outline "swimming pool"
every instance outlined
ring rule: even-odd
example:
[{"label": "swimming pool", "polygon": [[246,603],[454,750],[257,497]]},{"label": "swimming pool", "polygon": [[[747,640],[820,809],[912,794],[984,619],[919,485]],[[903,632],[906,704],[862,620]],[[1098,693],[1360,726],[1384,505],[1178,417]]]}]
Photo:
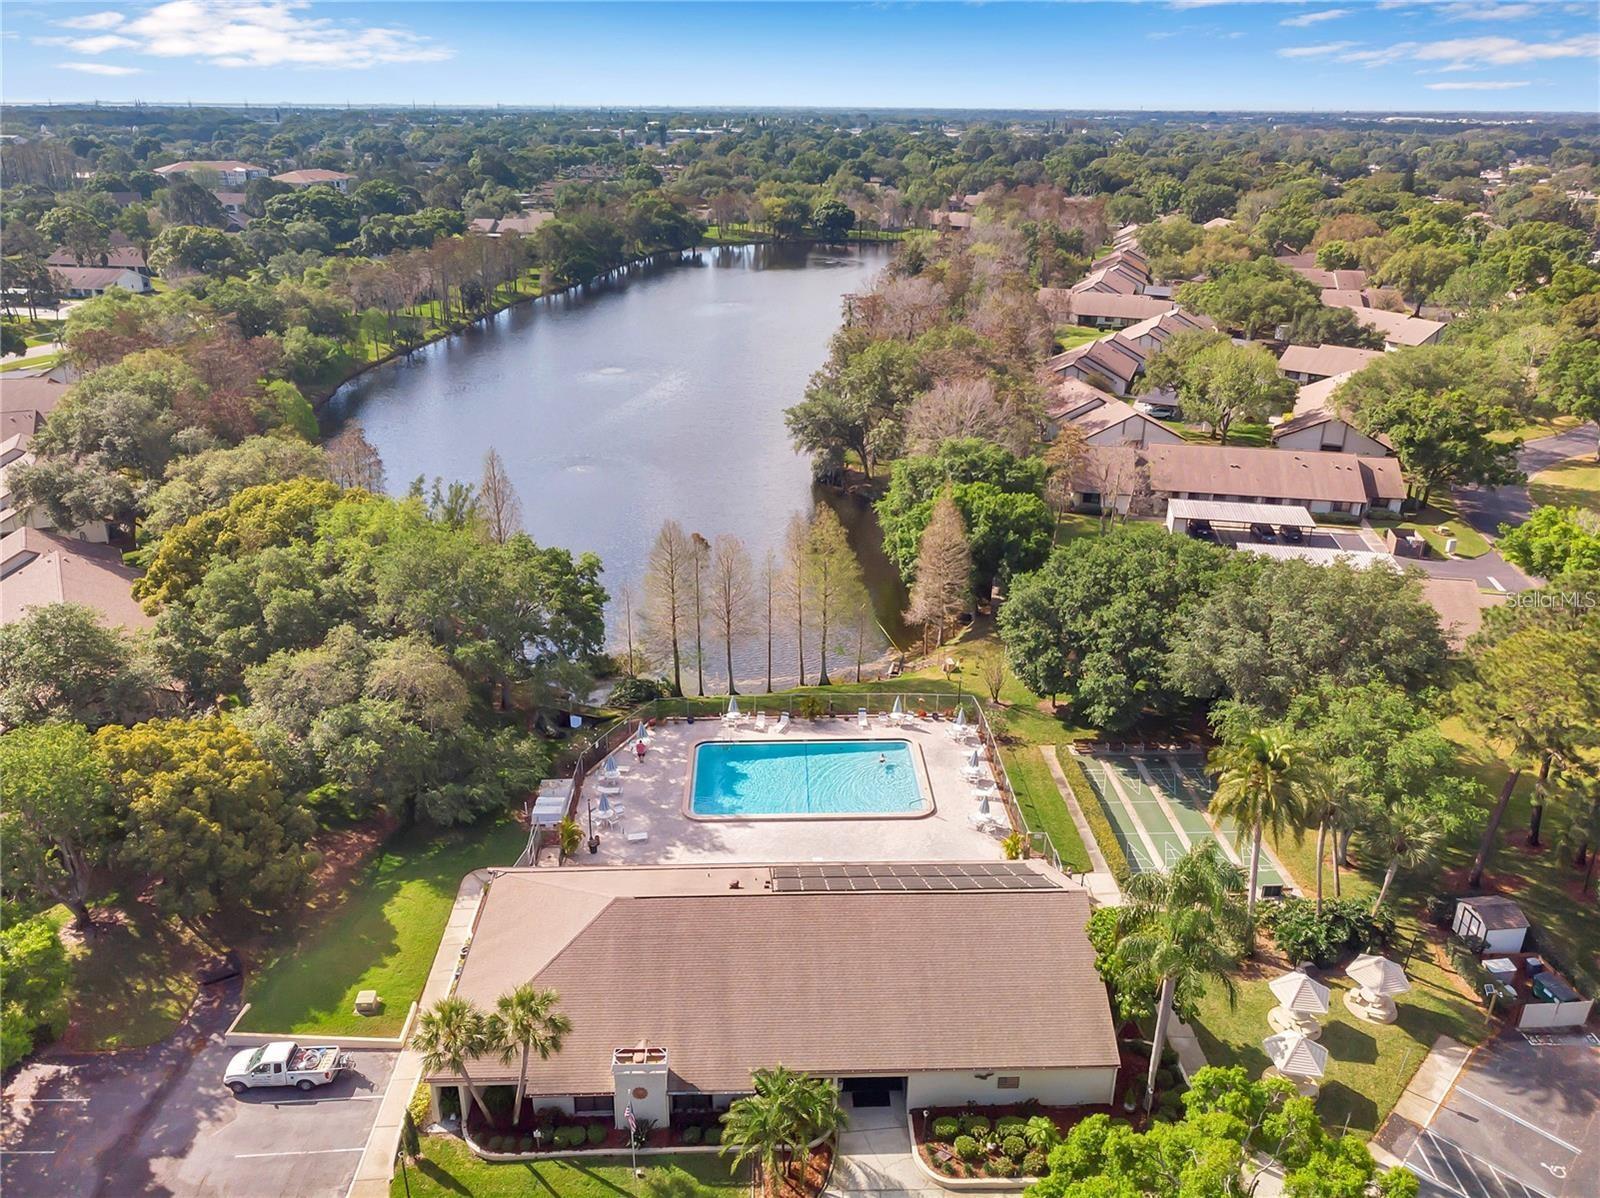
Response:
[{"label": "swimming pool", "polygon": [[874,740],[706,742],[696,746],[688,814],[704,818],[727,818],[820,816],[906,816],[923,814],[930,809],[919,780],[910,742],[898,739]]}]

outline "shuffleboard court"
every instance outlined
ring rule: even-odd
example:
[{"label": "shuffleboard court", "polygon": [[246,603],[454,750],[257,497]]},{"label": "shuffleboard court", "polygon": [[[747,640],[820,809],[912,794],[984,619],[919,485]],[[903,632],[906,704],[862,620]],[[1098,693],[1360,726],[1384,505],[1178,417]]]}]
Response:
[{"label": "shuffleboard court", "polygon": [[[1197,766],[1181,765],[1173,758],[1152,758],[1147,761],[1146,768],[1156,786],[1168,797],[1182,824],[1197,840],[1202,836],[1216,836],[1228,856],[1248,869],[1249,840],[1237,840],[1235,823],[1230,820],[1213,821],[1207,814],[1214,784]],[[1259,868],[1259,884],[1263,886],[1283,885],[1284,881],[1264,853]]]},{"label": "shuffleboard court", "polygon": [[1146,787],[1130,785],[1137,782],[1137,774],[1131,774],[1110,757],[1094,757],[1083,760],[1085,771],[1131,865],[1137,871],[1165,870],[1185,852],[1186,841],[1168,820],[1157,798]]}]

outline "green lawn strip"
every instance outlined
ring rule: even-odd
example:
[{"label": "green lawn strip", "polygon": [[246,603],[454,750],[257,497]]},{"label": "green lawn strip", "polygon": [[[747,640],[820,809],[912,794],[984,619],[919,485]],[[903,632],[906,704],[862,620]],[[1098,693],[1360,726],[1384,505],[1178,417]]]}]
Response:
[{"label": "green lawn strip", "polygon": [[1370,517],[1370,522],[1378,529],[1392,527],[1414,531],[1428,543],[1434,557],[1445,558],[1445,545],[1451,538],[1457,542],[1455,556],[1461,558],[1475,558],[1489,551],[1491,544],[1484,536],[1457,515],[1453,501],[1446,495],[1436,495],[1430,504],[1405,520],[1386,520],[1381,516]]},{"label": "green lawn strip", "polygon": [[1529,485],[1530,495],[1535,506],[1580,507],[1592,512],[1600,512],[1600,465],[1592,455],[1568,460],[1533,476]]},{"label": "green lawn strip", "polygon": [[1530,421],[1529,423],[1510,429],[1494,431],[1488,434],[1489,441],[1504,442],[1514,440],[1530,441],[1561,434],[1579,426],[1581,422],[1577,417],[1566,415],[1558,415],[1547,419]]},{"label": "green lawn strip", "polygon": [[1089,857],[1066,805],[1037,746],[1029,745],[1004,749],[1002,755],[1020,807],[1031,831],[1046,835],[1060,858],[1063,868],[1077,872],[1087,872],[1090,868]]},{"label": "green lawn strip", "polygon": [[1078,759],[1067,751],[1057,749],[1058,761],[1098,846],[1115,876],[1123,879],[1132,872],[1131,865],[1099,798],[1086,776]]},{"label": "green lawn strip", "polygon": [[[103,910],[96,935],[69,948],[72,976],[69,1025],[63,1045],[72,1051],[94,1051],[140,1047],[159,1041],[171,1033],[194,999],[197,988],[193,970],[200,954],[178,926],[160,919],[140,904],[131,904],[114,923]],[[63,906],[49,912],[58,927],[66,927],[71,916]]]},{"label": "green lawn strip", "polygon": [[[399,1033],[411,1002],[419,997],[462,878],[476,868],[512,864],[526,843],[526,831],[511,820],[448,832],[416,829],[392,841],[353,887],[350,896],[313,927],[293,935],[276,957],[253,972],[244,994],[251,1007],[240,1030],[294,1034],[391,1036]],[[354,997],[362,989],[375,989],[385,1004],[381,1015],[364,1018],[353,1013]]]},{"label": "green lawn strip", "polygon": [[1060,515],[1057,520],[1054,537],[1054,544],[1062,544],[1082,537],[1102,535],[1102,524],[1098,516],[1081,513],[1069,512]]},{"label": "green lawn strip", "polygon": [[[636,1178],[628,1158],[603,1157],[531,1162],[487,1162],[475,1156],[459,1138],[429,1135],[421,1141],[421,1159],[408,1165],[404,1177],[398,1167],[391,1183],[391,1198],[574,1198],[633,1198],[644,1193],[643,1178]],[[747,1168],[732,1173],[728,1160],[719,1153],[686,1153],[643,1157],[639,1162],[647,1177],[650,1170],[674,1167],[692,1175],[706,1190],[707,1198],[744,1198],[749,1188]]]},{"label": "green lawn strip", "polygon": [[1103,329],[1073,324],[1055,326],[1055,338],[1061,352],[1101,339],[1110,335],[1113,330]]},{"label": "green lawn strip", "polygon": [[0,364],[0,372],[8,372],[26,369],[31,370],[46,370],[58,365],[64,356],[64,353],[55,353],[26,358],[21,358]]},{"label": "green lawn strip", "polygon": [[[1271,426],[1265,423],[1237,423],[1229,427],[1227,447],[1265,447],[1271,444]],[[1180,435],[1188,442],[1221,447],[1219,439],[1210,431],[1197,426],[1174,420],[1163,420],[1158,422]]]},{"label": "green lawn strip", "polygon": [[[1326,1126],[1369,1138],[1390,1112],[1439,1035],[1449,1035],[1470,1045],[1480,1042],[1487,1032],[1483,1013],[1457,990],[1454,978],[1434,961],[1425,942],[1420,952],[1403,962],[1412,988],[1396,998],[1400,1018],[1390,1026],[1370,1024],[1350,1014],[1342,999],[1352,984],[1338,972],[1324,978],[1333,990],[1321,1042],[1331,1057],[1316,1106]],[[1237,984],[1237,1003],[1231,1007],[1221,986],[1210,986],[1193,1025],[1209,1063],[1242,1066],[1256,1077],[1270,1064],[1260,1042],[1274,1033],[1266,1015],[1277,1002],[1268,987],[1271,972]],[[1403,921],[1398,938],[1403,945],[1419,933],[1415,921]]]}]

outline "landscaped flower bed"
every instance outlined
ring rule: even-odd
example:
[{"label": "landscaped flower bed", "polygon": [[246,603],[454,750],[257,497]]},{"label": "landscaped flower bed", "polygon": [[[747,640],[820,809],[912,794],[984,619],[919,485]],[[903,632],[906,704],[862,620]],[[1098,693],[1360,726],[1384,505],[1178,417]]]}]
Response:
[{"label": "landscaped flower bed", "polygon": [[[554,1107],[538,1108],[525,1107],[521,1121],[513,1124],[508,1112],[494,1122],[486,1122],[475,1107],[469,1123],[470,1140],[488,1153],[558,1154],[580,1151],[625,1151],[630,1147],[628,1131],[614,1128],[610,1120],[598,1117],[573,1117]],[[690,1120],[680,1116],[671,1128],[646,1128],[640,1148],[719,1147],[721,1140],[720,1114],[710,1112]]]},{"label": "landscaped flower bed", "polygon": [[955,1178],[1003,1179],[1044,1176],[1048,1172],[1047,1153],[1077,1121],[1102,1108],[1044,1107],[1034,1103],[1004,1106],[940,1108],[914,1112],[912,1121],[918,1149],[926,1163],[937,1172]]}]

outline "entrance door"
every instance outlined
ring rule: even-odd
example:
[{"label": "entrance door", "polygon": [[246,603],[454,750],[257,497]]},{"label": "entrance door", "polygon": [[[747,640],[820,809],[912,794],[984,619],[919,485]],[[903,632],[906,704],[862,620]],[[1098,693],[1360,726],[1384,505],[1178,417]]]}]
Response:
[{"label": "entrance door", "polygon": [[852,1105],[856,1108],[887,1107],[891,1105],[893,1094],[903,1093],[906,1087],[906,1077],[852,1077],[841,1079],[842,1091],[851,1098]]}]

